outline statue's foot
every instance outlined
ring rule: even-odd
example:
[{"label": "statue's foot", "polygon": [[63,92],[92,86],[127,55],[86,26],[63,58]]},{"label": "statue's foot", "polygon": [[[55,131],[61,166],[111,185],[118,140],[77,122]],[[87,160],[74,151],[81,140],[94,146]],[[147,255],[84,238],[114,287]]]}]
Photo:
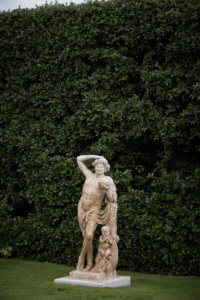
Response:
[{"label": "statue's foot", "polygon": [[93,267],[90,271],[90,272],[95,273],[100,273],[99,269],[97,267]]},{"label": "statue's foot", "polygon": [[83,272],[88,272],[92,269],[93,265],[89,264],[86,266],[87,267],[83,269]]},{"label": "statue's foot", "polygon": [[84,264],[80,263],[78,263],[76,269],[78,271],[83,271],[84,267]]},{"label": "statue's foot", "polygon": [[96,273],[96,267],[94,267],[89,271]]},{"label": "statue's foot", "polygon": [[78,263],[76,269],[76,270],[81,271],[83,271],[84,267],[84,260],[82,256],[79,256]]}]

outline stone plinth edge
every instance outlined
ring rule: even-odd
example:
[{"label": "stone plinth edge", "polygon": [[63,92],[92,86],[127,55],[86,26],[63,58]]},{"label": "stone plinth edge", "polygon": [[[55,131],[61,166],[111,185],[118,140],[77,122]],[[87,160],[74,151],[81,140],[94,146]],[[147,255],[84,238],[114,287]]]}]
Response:
[{"label": "stone plinth edge", "polygon": [[67,276],[67,277],[58,278],[54,280],[54,283],[59,283],[63,284],[76,285],[94,287],[102,287],[102,288],[106,287],[117,288],[117,287],[130,286],[131,283],[130,276],[119,276],[112,278],[105,279],[100,281],[91,280],[87,279],[75,279],[71,277]]}]

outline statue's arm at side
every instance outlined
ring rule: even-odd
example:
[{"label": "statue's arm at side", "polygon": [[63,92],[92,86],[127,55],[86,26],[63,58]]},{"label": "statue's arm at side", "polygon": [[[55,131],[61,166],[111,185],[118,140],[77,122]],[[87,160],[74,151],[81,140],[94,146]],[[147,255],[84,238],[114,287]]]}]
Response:
[{"label": "statue's arm at side", "polygon": [[78,156],[77,159],[77,163],[81,171],[85,176],[85,177],[89,177],[92,173],[86,166],[86,165],[82,162],[90,159],[94,159],[99,158],[99,156],[93,155],[80,155],[82,156]]},{"label": "statue's arm at side", "polygon": [[117,198],[116,187],[111,177],[107,177],[109,178],[109,187],[107,191],[107,197],[110,202],[115,202],[113,203],[117,202]]},{"label": "statue's arm at side", "polygon": [[108,203],[110,202],[111,211],[110,212],[110,216],[109,225],[111,230],[111,234],[114,238],[117,242],[118,241],[117,230],[117,196],[116,187],[112,179],[113,178],[108,177],[109,185],[109,187],[106,194],[106,202]]}]

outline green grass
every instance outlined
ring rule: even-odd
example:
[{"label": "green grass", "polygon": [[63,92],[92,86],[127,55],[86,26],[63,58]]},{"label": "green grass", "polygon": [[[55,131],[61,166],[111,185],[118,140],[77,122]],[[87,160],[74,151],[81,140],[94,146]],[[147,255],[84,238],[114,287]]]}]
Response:
[{"label": "green grass", "polygon": [[126,299],[141,300],[145,299],[152,300],[172,300],[176,299],[185,300],[200,300],[200,278],[191,276],[184,277],[174,276],[153,275],[125,272],[118,271],[118,274],[131,276],[131,287],[115,288],[94,288],[74,286],[59,284],[54,284],[53,281],[56,278],[67,276],[73,268],[68,266],[49,263],[43,263],[27,261],[16,259],[0,259],[0,300],[30,300],[34,299],[41,300],[56,300],[58,299],[81,300],[85,299],[90,300],[96,299],[94,300],[102,299],[106,300],[111,299]]}]

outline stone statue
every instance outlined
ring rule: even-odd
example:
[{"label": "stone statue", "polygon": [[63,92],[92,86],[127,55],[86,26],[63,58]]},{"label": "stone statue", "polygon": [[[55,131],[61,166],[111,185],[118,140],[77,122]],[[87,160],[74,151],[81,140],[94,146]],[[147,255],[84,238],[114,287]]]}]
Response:
[{"label": "stone statue", "polygon": [[[83,243],[76,270],[70,272],[70,276],[55,279],[54,283],[64,283],[74,285],[78,285],[100,287],[115,287],[130,286],[130,276],[117,276],[116,272],[116,268],[118,261],[118,248],[117,244],[119,240],[117,233],[117,198],[116,187],[111,177],[103,175],[105,172],[109,171],[110,167],[107,160],[103,156],[89,155],[82,155],[77,157],[77,162],[80,169],[86,178],[83,186],[82,193],[78,206],[78,220],[83,236]],[[99,239],[99,244],[97,256],[95,260],[95,266],[93,266],[93,239],[94,233],[98,224],[103,225],[101,229],[101,235]],[[95,169],[95,173],[89,170],[83,162],[90,159],[94,159],[93,165]],[[106,206],[104,210],[101,209],[101,204],[103,200],[105,202]]]},{"label": "stone statue", "polygon": [[[82,193],[78,206],[78,220],[83,236],[83,243],[77,266],[77,271],[90,272],[103,272],[109,276],[114,276],[118,258],[118,252],[117,243],[119,239],[117,235],[117,200],[116,187],[111,177],[103,175],[105,172],[109,171],[110,167],[107,160],[103,156],[89,155],[82,155],[77,157],[77,162],[80,169],[86,178],[83,186]],[[100,238],[100,244],[98,254],[96,260],[96,265],[93,269],[93,238],[97,225],[98,224],[105,225],[102,230],[102,235]],[[94,159],[93,165],[95,169],[95,173],[90,171],[83,162],[90,159]],[[101,204],[103,199],[107,205],[105,209],[101,211]],[[87,266],[84,265],[87,258]]]}]

